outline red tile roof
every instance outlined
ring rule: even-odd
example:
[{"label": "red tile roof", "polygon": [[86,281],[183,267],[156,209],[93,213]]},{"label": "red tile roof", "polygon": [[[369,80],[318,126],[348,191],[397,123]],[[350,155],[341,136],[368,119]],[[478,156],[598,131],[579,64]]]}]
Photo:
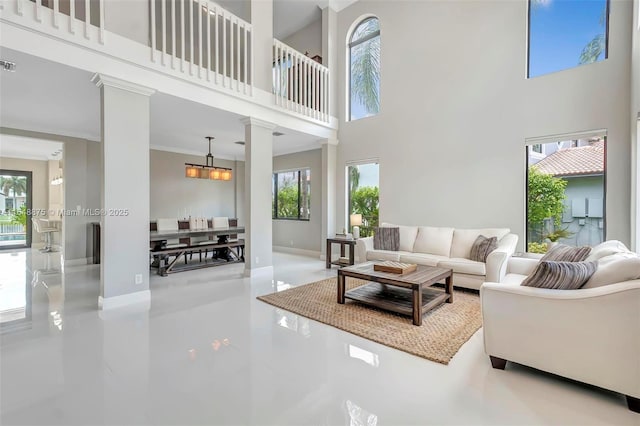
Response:
[{"label": "red tile roof", "polygon": [[533,166],[543,173],[550,174],[556,176],[573,176],[599,174],[604,173],[604,141],[599,141],[590,145],[581,147],[569,148],[559,150],[541,160]]}]

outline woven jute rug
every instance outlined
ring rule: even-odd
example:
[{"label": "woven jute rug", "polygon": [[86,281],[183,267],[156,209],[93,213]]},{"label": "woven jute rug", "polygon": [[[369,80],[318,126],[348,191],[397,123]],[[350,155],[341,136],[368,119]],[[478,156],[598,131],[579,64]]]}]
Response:
[{"label": "woven jute rug", "polygon": [[[460,348],[482,325],[481,313],[479,296],[475,293],[454,290],[454,302],[444,304],[423,315],[423,326],[413,326],[411,318],[363,305],[348,299],[344,305],[337,304],[337,278],[330,278],[257,298],[261,301],[348,332],[429,360],[447,365]],[[365,281],[347,278],[346,283],[347,290],[363,285]]]}]

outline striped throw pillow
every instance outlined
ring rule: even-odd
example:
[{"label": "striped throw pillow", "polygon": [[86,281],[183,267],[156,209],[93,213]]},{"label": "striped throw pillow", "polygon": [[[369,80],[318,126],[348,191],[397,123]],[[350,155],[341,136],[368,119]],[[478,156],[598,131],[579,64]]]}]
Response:
[{"label": "striped throw pillow", "polygon": [[377,227],[374,231],[374,236],[373,241],[374,245],[374,249],[381,250],[398,251],[399,249],[400,238],[399,233],[399,227]]},{"label": "striped throw pillow", "polygon": [[486,262],[487,256],[498,247],[497,241],[497,237],[488,238],[482,235],[479,235],[474,242],[471,248],[470,260],[480,262]]},{"label": "striped throw pillow", "polygon": [[591,247],[586,246],[580,247],[574,247],[562,244],[558,244],[542,257],[541,261],[571,262],[580,262],[585,260],[591,251]]},{"label": "striped throw pillow", "polygon": [[541,261],[533,272],[520,285],[525,286],[550,289],[568,290],[577,289],[582,287],[591,277],[595,272],[597,268],[597,262],[567,262]]}]

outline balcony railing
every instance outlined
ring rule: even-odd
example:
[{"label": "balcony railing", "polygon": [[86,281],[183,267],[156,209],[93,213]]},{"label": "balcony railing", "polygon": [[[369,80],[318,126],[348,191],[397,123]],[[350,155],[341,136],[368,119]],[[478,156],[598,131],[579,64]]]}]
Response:
[{"label": "balcony railing", "polygon": [[207,0],[151,0],[151,39],[152,59],[164,65],[188,74],[223,86],[244,94],[252,94],[253,70],[251,55],[253,48],[252,25],[229,12],[214,2]]},{"label": "balcony railing", "polygon": [[273,45],[274,54],[273,73],[273,89],[276,105],[321,121],[328,122],[329,118],[328,108],[329,80],[330,76],[328,68],[274,38]]},{"label": "balcony railing", "polygon": [[104,44],[104,32],[105,28],[104,15],[105,0],[15,0],[11,2],[7,0],[5,8],[9,9],[14,8],[16,15],[23,16],[31,8],[35,21],[41,23],[45,21],[52,24],[55,29],[67,31],[71,34],[81,34],[88,40],[97,38],[100,43]]}]

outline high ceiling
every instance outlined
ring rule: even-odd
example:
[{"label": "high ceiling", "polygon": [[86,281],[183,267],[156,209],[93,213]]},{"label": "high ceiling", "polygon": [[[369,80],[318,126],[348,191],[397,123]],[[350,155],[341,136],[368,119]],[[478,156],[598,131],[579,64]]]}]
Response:
[{"label": "high ceiling", "polygon": [[63,144],[59,142],[44,140],[12,135],[0,134],[0,157],[18,158],[44,161],[49,160],[63,160]]},{"label": "high ceiling", "polygon": [[[15,73],[3,72],[0,79],[0,123],[4,127],[90,139],[96,141],[100,139],[100,104],[99,89],[90,81],[91,73],[3,48],[0,52],[0,58],[18,63]],[[240,121],[241,116],[161,93],[156,93],[151,98],[151,147],[178,152],[206,155],[207,149],[205,136],[216,137],[212,150],[215,157],[230,159],[244,159],[244,147],[234,143],[244,140],[244,128]],[[274,155],[319,148],[316,137],[282,128],[277,128],[285,135],[274,138]],[[2,145],[20,143],[14,139],[10,139]]]},{"label": "high ceiling", "polygon": [[[339,11],[355,2],[357,0],[274,0],[273,23],[274,37],[282,41],[301,29],[315,21],[321,19],[321,10],[328,6],[332,7],[334,10]],[[232,13],[249,22],[251,22],[250,0],[219,0],[216,2]]]},{"label": "high ceiling", "polygon": [[274,37],[282,41],[301,29],[307,26],[313,22],[322,18],[322,9],[328,6],[337,11],[339,11],[356,2],[358,0],[274,0]]}]

